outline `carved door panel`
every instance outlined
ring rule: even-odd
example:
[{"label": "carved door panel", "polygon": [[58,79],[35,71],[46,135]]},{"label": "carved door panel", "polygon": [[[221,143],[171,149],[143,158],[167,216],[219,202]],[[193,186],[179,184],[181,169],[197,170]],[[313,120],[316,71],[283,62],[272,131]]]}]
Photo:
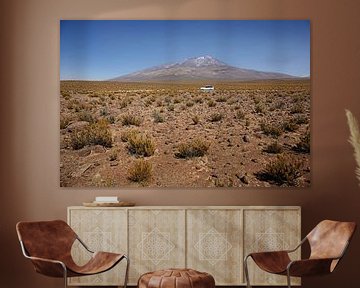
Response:
[{"label": "carved door panel", "polygon": [[208,209],[204,210],[187,210],[187,266],[196,270],[208,272],[214,276],[217,285],[238,285],[242,283],[242,262],[243,257],[242,248],[242,210],[219,210],[221,209],[211,210]]},{"label": "carved door panel", "polygon": [[[102,251],[120,253],[127,253],[127,215],[125,209],[77,209],[69,210],[68,219],[69,224],[89,248],[94,251]],[[125,261],[121,261],[117,266],[107,272],[91,276],[69,278],[69,285],[122,285],[124,280],[125,268],[126,266]],[[72,254],[76,263],[83,264],[89,260],[89,254],[77,240],[72,248]]]},{"label": "carved door panel", "polygon": [[161,209],[158,210],[154,209],[135,209],[129,211],[129,256],[131,260],[130,279],[130,283],[136,284],[138,279],[141,274],[151,271],[169,268],[185,268],[185,210],[181,210],[175,209],[171,210]]},{"label": "carved door panel", "polygon": [[[244,211],[244,255],[253,252],[270,251],[291,249],[296,247],[299,244],[301,235],[300,226],[300,210],[296,209],[263,209],[253,210],[249,209]],[[251,285],[286,285],[286,277],[267,273],[258,268],[250,258],[249,261],[249,274]],[[296,285],[301,283],[299,278],[292,278],[292,284]],[[300,249],[293,255],[293,258],[299,259],[301,255]]]}]

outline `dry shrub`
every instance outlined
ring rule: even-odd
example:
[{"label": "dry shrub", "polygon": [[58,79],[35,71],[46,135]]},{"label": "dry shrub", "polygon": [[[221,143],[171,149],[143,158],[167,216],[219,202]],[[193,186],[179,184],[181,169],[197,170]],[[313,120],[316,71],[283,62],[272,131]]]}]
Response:
[{"label": "dry shrub", "polygon": [[149,181],[151,179],[152,173],[152,165],[150,162],[146,161],[143,159],[138,159],[140,160],[136,160],[134,164],[129,168],[128,173],[128,179],[133,182],[141,183],[145,183]]},{"label": "dry shrub", "polygon": [[210,115],[209,121],[212,122],[217,122],[222,120],[224,116],[222,113],[214,113]]},{"label": "dry shrub", "polygon": [[108,126],[108,122],[103,119],[89,125],[80,130],[75,130],[71,135],[70,142],[73,149],[77,150],[82,148],[88,145],[101,145],[105,147],[111,147],[113,142],[111,132]]},{"label": "dry shrub", "polygon": [[165,118],[163,114],[162,114],[158,111],[154,111],[153,114],[153,118],[155,123],[161,123],[165,122]]},{"label": "dry shrub", "polygon": [[134,115],[130,114],[127,114],[123,116],[121,121],[123,126],[128,126],[132,125],[136,126],[140,126],[141,122],[142,122],[141,118],[138,117]]},{"label": "dry shrub", "polygon": [[264,113],[266,109],[264,104],[260,102],[256,104],[255,107],[255,112],[258,113]]},{"label": "dry shrub", "polygon": [[118,151],[116,150],[114,150],[110,152],[109,157],[109,161],[114,161],[118,159]]},{"label": "dry shrub", "polygon": [[308,130],[300,139],[300,140],[296,145],[294,148],[296,151],[304,153],[310,153],[310,131]]},{"label": "dry shrub", "polygon": [[305,115],[297,115],[297,116],[293,118],[293,121],[297,124],[299,125],[304,124],[308,124],[309,122],[308,116],[307,118]]},{"label": "dry shrub", "polygon": [[120,137],[123,142],[128,142],[129,138],[134,137],[135,134],[139,134],[140,132],[139,130],[135,129],[130,129],[128,130],[127,130],[123,132],[122,131],[121,137]]},{"label": "dry shrub", "polygon": [[292,114],[303,113],[304,109],[302,104],[300,103],[295,104],[291,109],[290,112]]},{"label": "dry shrub", "polygon": [[200,157],[204,156],[207,152],[209,148],[210,144],[200,139],[196,139],[189,142],[180,144],[177,149],[178,151],[174,155],[178,158],[185,158]]},{"label": "dry shrub", "polygon": [[72,119],[70,118],[72,117],[62,116],[60,118],[60,129],[65,129],[70,123]]},{"label": "dry shrub", "polygon": [[294,119],[289,119],[291,120],[285,121],[283,123],[283,130],[290,132],[293,132],[297,130],[299,126],[298,125],[295,121]]},{"label": "dry shrub", "polygon": [[216,106],[216,102],[214,102],[211,98],[208,102],[208,107],[215,107]]},{"label": "dry shrub", "polygon": [[279,155],[276,160],[271,162],[266,165],[265,169],[257,173],[256,174],[257,178],[264,181],[273,182],[279,185],[296,186],[297,182],[297,178],[299,178],[302,174],[302,170],[304,165],[302,161],[293,156],[289,155]]},{"label": "dry shrub", "polygon": [[239,109],[238,111],[237,109],[236,115],[236,119],[241,120],[245,119],[245,112]]},{"label": "dry shrub", "polygon": [[97,120],[91,113],[86,111],[83,111],[79,113],[78,116],[79,121],[85,121],[91,123],[93,123],[97,121]]},{"label": "dry shrub", "polygon": [[263,122],[260,124],[261,130],[265,133],[263,134],[275,137],[279,137],[283,132],[283,127],[277,124],[273,124],[265,122]]},{"label": "dry shrub", "polygon": [[125,97],[125,98],[121,100],[119,104],[120,104],[120,107],[121,109],[126,108],[130,103],[131,105],[131,99],[129,97]]},{"label": "dry shrub", "polygon": [[226,97],[222,95],[223,96],[218,96],[220,97],[216,98],[216,102],[223,103],[227,101],[227,98]]},{"label": "dry shrub", "polygon": [[148,157],[153,155],[155,151],[155,144],[152,138],[145,134],[137,133],[132,133],[128,138],[128,144],[127,148],[131,154],[134,154],[139,156]]},{"label": "dry shrub", "polygon": [[283,151],[283,147],[276,141],[277,142],[274,142],[268,145],[264,150],[265,152],[273,154],[277,154],[282,152]]},{"label": "dry shrub", "polygon": [[194,115],[192,118],[193,124],[195,125],[199,124],[200,120],[199,116],[198,115]]}]

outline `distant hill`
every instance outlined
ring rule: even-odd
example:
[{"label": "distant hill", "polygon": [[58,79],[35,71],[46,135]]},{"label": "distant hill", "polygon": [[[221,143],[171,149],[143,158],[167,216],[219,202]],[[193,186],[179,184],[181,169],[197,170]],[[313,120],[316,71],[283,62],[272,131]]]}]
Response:
[{"label": "distant hill", "polygon": [[132,73],[110,79],[110,81],[132,82],[169,81],[194,81],[201,80],[224,81],[265,80],[290,79],[301,78],[286,74],[273,72],[266,72],[240,68],[229,65],[210,56],[200,56],[202,57],[190,58],[180,62],[152,67]]}]

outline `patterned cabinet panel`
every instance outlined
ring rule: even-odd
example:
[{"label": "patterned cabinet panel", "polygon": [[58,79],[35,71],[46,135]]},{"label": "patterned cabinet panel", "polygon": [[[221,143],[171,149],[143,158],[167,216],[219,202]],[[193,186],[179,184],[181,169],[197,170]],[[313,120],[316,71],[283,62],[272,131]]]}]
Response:
[{"label": "patterned cabinet panel", "polygon": [[[127,253],[127,213],[126,209],[105,209],[69,209],[68,216],[68,220],[69,224],[89,248],[94,251],[103,251],[121,253]],[[124,280],[125,268],[125,261],[121,261],[117,266],[110,271],[92,276],[79,277],[69,278],[69,285],[122,285]],[[71,252],[76,263],[83,264],[87,262],[89,258],[89,253],[76,241]]]},{"label": "patterned cabinet panel", "polygon": [[185,268],[185,210],[177,209],[173,209],[169,210],[165,209],[129,209],[129,255],[131,262],[129,280],[129,284],[136,284],[140,275],[146,272],[151,271],[168,268]]},{"label": "patterned cabinet panel", "polygon": [[[300,209],[270,209],[265,208],[263,209],[246,209],[244,212],[244,256],[251,252],[255,252],[290,249],[295,248],[300,242],[301,235],[300,226]],[[272,274],[264,272],[257,267],[251,259],[249,259],[249,271],[250,281],[252,285],[286,285],[286,277]],[[294,259],[300,259],[301,255],[300,249],[291,256]],[[297,285],[301,283],[299,278],[292,278],[292,284]]]},{"label": "patterned cabinet panel", "polygon": [[242,210],[203,209],[205,210],[187,210],[187,266],[196,270],[208,272],[214,276],[217,285],[238,285],[243,282],[242,267],[243,258],[242,247]]}]

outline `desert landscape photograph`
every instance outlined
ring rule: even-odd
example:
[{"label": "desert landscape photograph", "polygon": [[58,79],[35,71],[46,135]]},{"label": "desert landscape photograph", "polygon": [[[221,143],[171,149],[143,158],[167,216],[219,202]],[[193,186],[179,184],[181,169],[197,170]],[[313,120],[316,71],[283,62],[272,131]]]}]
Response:
[{"label": "desert landscape photograph", "polygon": [[306,20],[118,20],[60,20],[60,187],[182,187],[186,188],[227,187],[309,187],[311,183],[311,144],[310,22]]}]

